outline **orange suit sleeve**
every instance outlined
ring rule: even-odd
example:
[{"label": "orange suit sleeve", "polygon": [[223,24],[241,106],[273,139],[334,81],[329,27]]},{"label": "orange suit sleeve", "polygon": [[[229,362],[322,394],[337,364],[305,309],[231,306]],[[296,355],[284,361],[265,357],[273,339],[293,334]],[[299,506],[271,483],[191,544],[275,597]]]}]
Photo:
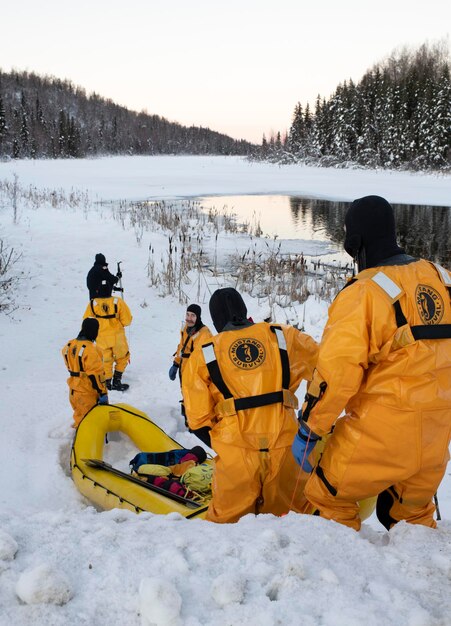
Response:
[{"label": "orange suit sleeve", "polygon": [[[345,407],[349,399],[358,392],[368,367],[371,344],[372,327],[375,318],[372,314],[372,301],[369,286],[362,281],[349,286],[339,294],[330,308],[327,322],[319,348],[318,359],[312,382],[307,389],[316,395],[313,390],[318,390],[321,383],[326,383],[326,389],[308,416],[308,425],[317,434],[321,436],[329,433],[334,423]],[[307,406],[304,402],[303,412],[306,413]]]},{"label": "orange suit sleeve", "polygon": [[125,301],[119,298],[118,303],[118,316],[119,320],[124,327],[130,325],[132,321],[133,317],[129,308]]},{"label": "orange suit sleeve", "polygon": [[291,326],[282,326],[286,339],[290,365],[290,390],[294,393],[302,380],[311,381],[317,361],[319,346],[317,342],[309,335]]},{"label": "orange suit sleeve", "polygon": [[202,350],[199,344],[192,353],[184,368],[182,380],[182,391],[187,419],[190,428],[193,430],[206,426],[211,427],[213,418],[215,417],[215,400],[210,390],[211,381]]}]

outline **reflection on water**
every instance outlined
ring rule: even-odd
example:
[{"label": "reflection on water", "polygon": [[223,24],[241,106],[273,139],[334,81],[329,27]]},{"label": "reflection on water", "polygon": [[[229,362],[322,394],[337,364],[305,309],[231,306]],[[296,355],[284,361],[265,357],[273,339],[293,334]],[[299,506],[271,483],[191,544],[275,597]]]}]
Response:
[{"label": "reflection on water", "polygon": [[[233,196],[211,197],[201,199],[202,206],[206,208],[226,209],[234,212],[239,220],[251,224],[258,222],[264,235],[286,239],[331,240],[343,253],[343,259],[349,260],[342,247],[344,236],[344,216],[350,203],[291,196],[277,196],[249,195],[247,196]],[[451,266],[451,207],[441,207],[394,204],[398,235],[398,241],[408,254],[436,261],[448,267]]]},{"label": "reflection on water", "polygon": [[[399,245],[409,254],[416,257],[421,257],[449,265],[451,260],[451,208],[426,206],[393,204],[397,228]],[[294,222],[302,221],[307,218],[312,220],[316,232],[326,233],[327,238],[340,245],[343,243],[344,234],[343,229],[344,219],[349,203],[345,202],[334,202],[321,200],[292,197],[289,202]]]}]

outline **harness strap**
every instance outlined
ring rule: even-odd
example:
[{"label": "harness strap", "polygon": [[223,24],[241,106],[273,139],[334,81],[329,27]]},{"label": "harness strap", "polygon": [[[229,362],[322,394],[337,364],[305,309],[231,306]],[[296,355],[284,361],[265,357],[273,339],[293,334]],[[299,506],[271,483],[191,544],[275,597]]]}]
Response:
[{"label": "harness strap", "polygon": [[290,377],[290,369],[286,341],[281,326],[271,326],[271,331],[275,333],[278,344],[282,368],[282,390],[241,398],[234,398],[223,378],[216,357],[213,343],[211,342],[202,346],[205,361],[212,381],[224,397],[224,401],[218,403],[215,408],[216,414],[220,417],[237,414],[237,411],[267,406],[271,404],[281,403],[285,406],[291,408],[296,409],[298,405],[297,398],[289,391]]},{"label": "harness strap", "polygon": [[281,403],[286,407],[295,410],[298,408],[298,398],[288,390],[283,390],[241,398],[235,399],[231,397],[217,403],[215,407],[215,413],[218,419],[229,416],[236,415],[237,411],[261,407]]},{"label": "harness strap", "polygon": [[189,358],[191,355],[194,349],[194,339],[192,339],[190,351],[188,352],[184,352],[184,349],[190,337],[188,337],[187,340],[182,348],[181,354],[181,358]]},{"label": "harness strap", "polygon": [[95,312],[94,305],[96,302],[95,298],[90,301],[91,310],[93,314],[96,318],[105,319],[112,319],[117,318],[118,307],[117,303],[118,299],[114,297],[114,314],[105,315],[101,315]]},{"label": "harness strap", "polygon": [[277,339],[281,361],[282,369],[282,389],[289,389],[290,385],[290,367],[285,336],[281,327],[279,326],[271,326],[271,331],[275,333]]},{"label": "harness strap", "polygon": [[408,324],[407,320],[402,310],[399,300],[397,300],[397,301],[393,303],[395,311],[396,322],[398,327],[399,328],[403,326]]},{"label": "harness strap", "polygon": [[410,326],[413,337],[417,340],[444,339],[451,339],[451,324],[441,324],[437,325],[430,325]]},{"label": "harness strap", "polygon": [[283,402],[283,391],[278,391],[276,392],[271,392],[264,394],[235,399],[234,403],[236,411],[250,409],[277,403]]},{"label": "harness strap", "polygon": [[211,341],[210,343],[203,345],[202,348],[206,364],[212,381],[226,400],[233,397],[223,378],[219,368],[214,349],[213,343]]},{"label": "harness strap", "polygon": [[80,349],[78,353],[78,357],[79,369],[80,372],[84,372],[84,369],[82,359],[84,351],[87,345],[83,344]]},{"label": "harness strap", "polygon": [[189,341],[190,337],[190,336],[187,332],[187,336],[184,342],[180,352],[181,354],[185,352],[184,351]]},{"label": "harness strap", "polygon": [[340,292],[342,291],[356,282],[358,279],[354,277],[351,277],[347,282],[342,288],[340,291]]},{"label": "harness strap", "polygon": [[[192,335],[188,334],[188,330],[187,332],[187,336],[180,351],[180,357],[183,358],[189,358],[194,349],[194,340],[200,332],[198,331]],[[191,343],[191,347],[189,352],[185,352],[185,349],[190,339],[192,340]],[[174,355],[174,357],[177,353],[177,351]]]},{"label": "harness strap", "polygon": [[[399,328],[407,325],[410,329],[414,340],[428,340],[451,339],[451,324],[430,324],[410,326],[403,312],[399,299],[404,292],[398,285],[382,272],[379,272],[371,278],[377,284],[381,287],[388,296],[392,299],[395,312],[396,323]],[[440,276],[443,282],[450,292],[451,296],[451,279],[447,271],[437,264],[433,264]]]},{"label": "harness strap", "polygon": [[84,351],[86,347],[86,344],[82,344],[82,346],[74,353],[75,362],[73,363],[78,364],[78,368],[79,367],[78,371],[74,370],[71,370],[69,362],[68,355],[69,349],[71,344],[69,342],[66,347],[64,354],[65,359],[67,368],[69,373],[71,377],[80,377],[84,372],[83,362],[82,359]]},{"label": "harness strap", "polygon": [[89,380],[90,379],[92,386],[96,392],[97,391],[101,396],[103,392],[104,393],[99,386],[95,375],[93,374],[88,375]]}]

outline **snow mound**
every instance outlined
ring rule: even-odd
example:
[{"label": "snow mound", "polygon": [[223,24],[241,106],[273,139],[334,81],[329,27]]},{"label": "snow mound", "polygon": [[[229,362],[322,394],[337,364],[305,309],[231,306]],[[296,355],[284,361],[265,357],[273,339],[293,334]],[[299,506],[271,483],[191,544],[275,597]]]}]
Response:
[{"label": "snow mound", "polygon": [[71,599],[73,595],[69,581],[63,573],[55,569],[50,564],[42,564],[36,567],[31,568],[22,573],[16,585],[16,594],[25,604],[52,604],[61,605],[65,604]]},{"label": "snow mound", "polygon": [[12,536],[0,529],[0,560],[10,561],[13,560],[18,549],[18,545]]},{"label": "snow mound", "polygon": [[153,577],[143,578],[139,586],[140,607],[143,626],[172,626],[180,623],[179,617],[182,604],[182,599],[176,588],[172,582]]},{"label": "snow mound", "polygon": [[233,603],[240,603],[243,601],[246,582],[243,577],[237,574],[224,573],[215,578],[212,584],[211,593],[212,597],[219,606],[224,607]]}]

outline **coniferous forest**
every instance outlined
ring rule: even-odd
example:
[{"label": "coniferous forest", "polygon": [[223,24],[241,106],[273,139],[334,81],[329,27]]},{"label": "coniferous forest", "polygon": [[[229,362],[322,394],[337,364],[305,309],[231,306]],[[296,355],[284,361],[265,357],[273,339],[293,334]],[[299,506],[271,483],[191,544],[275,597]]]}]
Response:
[{"label": "coniferous forest", "polygon": [[420,170],[438,170],[449,171],[451,167],[451,92],[449,51],[445,42],[431,45],[425,44],[415,50],[402,49],[367,71],[358,83],[348,80],[339,85],[328,99],[318,96],[314,105],[298,103],[295,108],[291,128],[283,137],[280,132],[268,140],[264,137],[256,157],[277,162],[303,162],[315,165],[349,167],[355,164],[360,166]]},{"label": "coniferous forest", "polygon": [[201,127],[187,127],[156,115],[151,115],[144,112],[137,113],[94,94],[87,95],[84,89],[74,85],[70,81],[26,72],[3,73],[0,69],[0,157],[21,158],[56,158],[111,154],[217,154],[224,155],[249,153],[252,147],[249,142],[242,140],[238,141],[226,135]]}]

